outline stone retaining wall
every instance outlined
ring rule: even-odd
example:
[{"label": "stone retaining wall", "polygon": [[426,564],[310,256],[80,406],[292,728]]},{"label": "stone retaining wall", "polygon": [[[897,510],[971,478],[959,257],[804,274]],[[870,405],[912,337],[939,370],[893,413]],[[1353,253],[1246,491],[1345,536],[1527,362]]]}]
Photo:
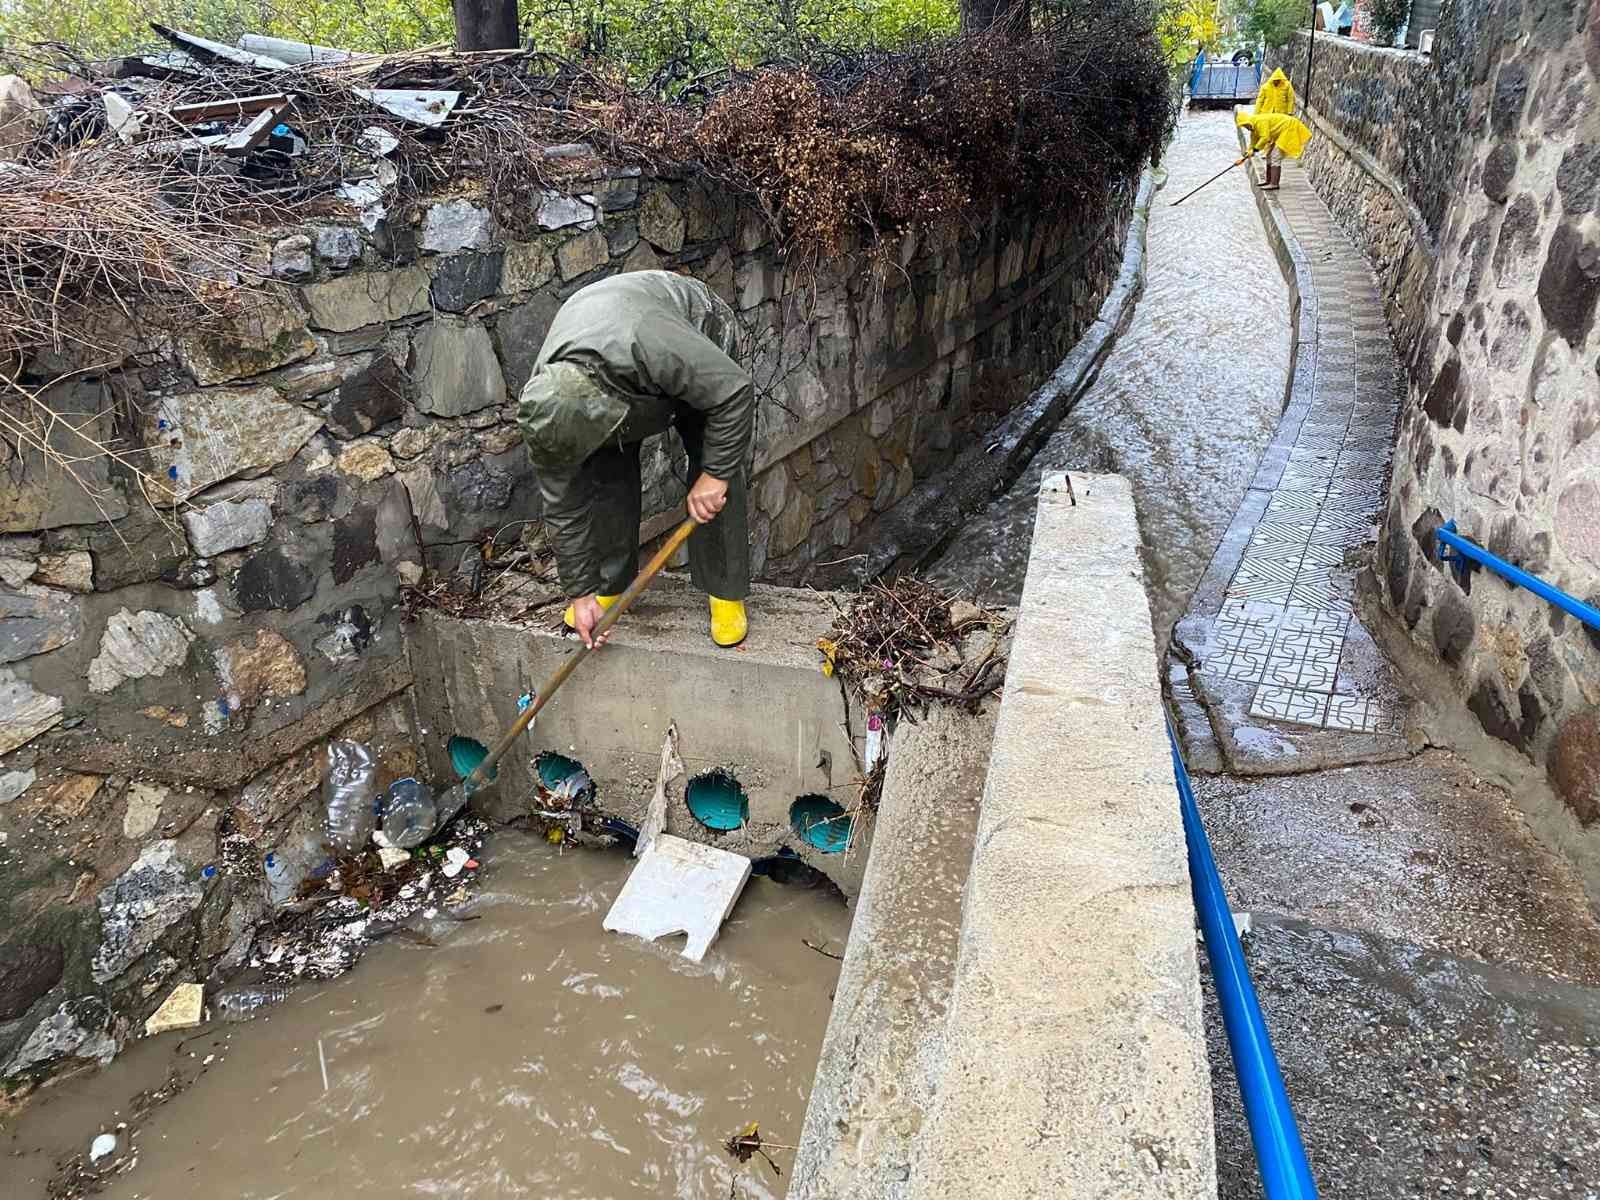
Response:
[{"label": "stone retaining wall", "polygon": [[[58,459],[0,444],[0,1006],[0,1078],[107,1051],[182,978],[203,978],[240,960],[262,915],[261,854],[314,831],[321,750],[330,735],[371,738],[395,775],[415,770],[417,738],[400,632],[402,584],[473,568],[485,543],[508,546],[540,515],[536,483],[514,423],[515,401],[553,313],[572,291],[610,272],[666,266],[700,276],[739,310],[760,399],[751,552],[757,574],[781,582],[865,533],[892,504],[992,426],[1052,370],[1092,320],[1118,269],[1133,186],[1076,220],[1000,217],[961,237],[906,239],[881,286],[849,255],[812,276],[787,265],[755,212],[688,180],[595,166],[568,194],[547,192],[509,229],[470,191],[432,199],[406,220],[357,192],[366,210],[272,236],[223,284],[225,319],[158,340],[124,328],[119,369],[49,354],[28,365],[34,384],[81,372],[40,392]],[[681,506],[681,449],[663,437],[646,452],[646,539],[673,523]]]},{"label": "stone retaining wall", "polygon": [[[1311,103],[1319,134],[1305,160],[1317,189],[1377,263],[1410,381],[1377,559],[1387,601],[1420,646],[1450,667],[1462,698],[1487,731],[1546,766],[1552,785],[1571,811],[1575,844],[1600,845],[1600,637],[1545,602],[1480,571],[1461,584],[1435,561],[1433,530],[1453,518],[1463,534],[1582,599],[1600,595],[1600,337],[1595,330],[1600,283],[1600,13],[1573,0],[1445,5],[1434,60],[1319,38]],[[1304,40],[1290,54],[1303,64]]]}]

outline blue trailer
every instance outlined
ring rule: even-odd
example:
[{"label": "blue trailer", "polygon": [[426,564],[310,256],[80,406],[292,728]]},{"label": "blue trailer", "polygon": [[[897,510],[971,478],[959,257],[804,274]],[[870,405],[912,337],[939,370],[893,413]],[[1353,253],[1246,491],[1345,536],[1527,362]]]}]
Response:
[{"label": "blue trailer", "polygon": [[1259,62],[1208,62],[1202,51],[1197,56],[1189,78],[1190,107],[1223,106],[1253,102],[1261,84],[1261,67]]}]

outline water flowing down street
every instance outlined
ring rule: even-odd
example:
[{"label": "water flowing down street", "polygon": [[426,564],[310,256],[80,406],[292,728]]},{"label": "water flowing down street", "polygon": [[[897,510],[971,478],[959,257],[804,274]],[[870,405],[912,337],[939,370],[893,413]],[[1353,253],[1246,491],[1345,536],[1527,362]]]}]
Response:
[{"label": "water flowing down street", "polygon": [[1161,160],[1166,182],[1155,194],[1148,223],[1145,285],[1129,327],[1118,339],[1097,379],[1012,488],[959,532],[930,571],[933,579],[1003,602],[1016,603],[1026,568],[1039,481],[1044,472],[1068,468],[1125,474],[1133,482],[1158,645],[1183,612],[1277,425],[1289,361],[1290,318],[1287,289],[1265,235],[1244,170],[1236,168],[1176,208],[1170,205],[1239,155],[1230,113],[1189,112]]}]

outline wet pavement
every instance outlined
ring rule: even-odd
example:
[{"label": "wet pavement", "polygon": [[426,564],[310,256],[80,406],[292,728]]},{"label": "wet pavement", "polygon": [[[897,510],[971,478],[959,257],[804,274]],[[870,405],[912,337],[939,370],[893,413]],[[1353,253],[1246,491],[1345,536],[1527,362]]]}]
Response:
[{"label": "wet pavement", "polygon": [[[760,1158],[735,1164],[721,1144],[754,1120],[769,1141],[793,1144],[800,1128],[840,964],[804,943],[841,953],[850,918],[837,893],[753,880],[702,965],[682,959],[672,938],[655,945],[601,931],[601,920],[634,862],[620,851],[559,850],[528,834],[498,834],[485,852],[484,891],[467,922],[434,921],[420,926],[438,945],[380,943],[347,976],[303,988],[249,1024],[213,1026],[138,1042],[107,1069],[46,1089],[0,1137],[0,1193],[10,1200],[73,1194],[46,1190],[60,1158],[84,1154],[95,1134],[128,1120],[103,1196],[116,1200],[203,1195],[258,1200],[329,1196],[662,1197],[777,1197],[785,1188]],[[183,1090],[139,1122],[130,1122],[131,1097],[162,1084],[175,1069]],[[773,1151],[785,1170],[792,1155]]]},{"label": "wet pavement", "polygon": [[1154,622],[1160,643],[1184,610],[1271,437],[1283,405],[1290,330],[1286,285],[1267,241],[1243,170],[1234,170],[1178,207],[1170,204],[1239,154],[1231,113],[1186,113],[1161,165],[1168,175],[1149,212],[1145,285],[1129,327],[1120,335],[1097,379],[1009,492],[964,527],[925,576],[1002,603],[1016,604],[1025,574],[1039,480],[1045,472],[1067,469],[1123,473],[1133,482]]},{"label": "wet pavement", "polygon": [[[1283,192],[1262,211],[1280,229],[1300,282],[1301,320],[1288,409],[1177,631],[1169,678],[1191,767],[1201,811],[1233,909],[1252,914],[1245,952],[1321,1197],[1354,1200],[1382,1197],[1600,1197],[1600,928],[1576,869],[1535,837],[1510,794],[1483,779],[1463,758],[1400,736],[1408,713],[1403,682],[1363,623],[1357,578],[1368,562],[1403,388],[1370,269],[1293,163],[1285,165]],[[1218,1143],[1219,1196],[1233,1200],[1263,1195],[1231,1060],[1207,974],[1207,1020]]]}]

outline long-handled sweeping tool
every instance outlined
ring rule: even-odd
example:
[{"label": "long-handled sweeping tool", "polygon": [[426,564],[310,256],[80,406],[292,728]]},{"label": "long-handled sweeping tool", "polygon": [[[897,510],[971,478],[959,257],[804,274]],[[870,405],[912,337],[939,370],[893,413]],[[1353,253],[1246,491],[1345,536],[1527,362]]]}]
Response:
[{"label": "long-handled sweeping tool", "polygon": [[[586,644],[567,657],[486,755],[463,779],[448,790],[437,802],[435,819],[420,828],[414,825],[391,830],[386,822],[385,833],[396,846],[409,847],[418,844],[463,808],[470,795],[492,777],[499,761],[592,650]],[[647,588],[698,525],[692,518],[682,522],[643,567],[635,579],[593,628],[592,637],[596,642],[615,625],[622,615]]]},{"label": "long-handled sweeping tool", "polygon": [[1172,202],[1171,207],[1175,207],[1227,173],[1245,162],[1248,156],[1239,158],[1210,178],[1178,199]]}]

